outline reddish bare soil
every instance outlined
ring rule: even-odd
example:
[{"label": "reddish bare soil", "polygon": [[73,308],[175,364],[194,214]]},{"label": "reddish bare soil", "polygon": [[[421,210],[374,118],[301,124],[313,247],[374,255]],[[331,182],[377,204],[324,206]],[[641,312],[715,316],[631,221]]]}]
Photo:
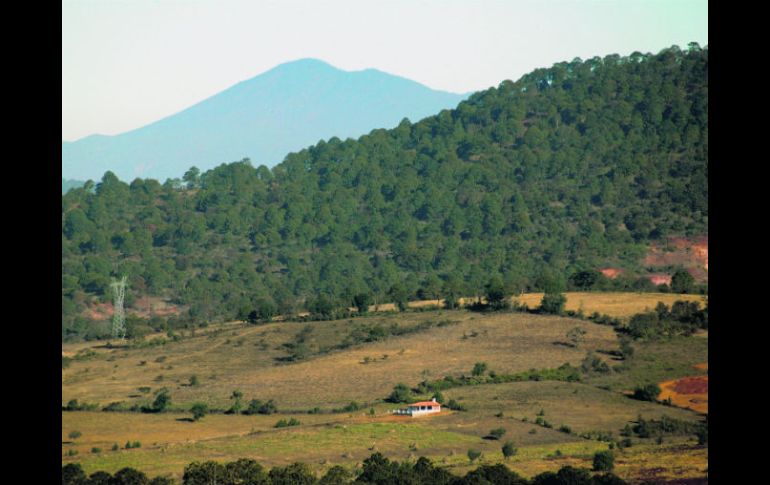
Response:
[{"label": "reddish bare soil", "polygon": [[662,284],[671,285],[672,276],[665,274],[654,274],[648,276],[651,282],[656,285],[664,285]]},{"label": "reddish bare soil", "polygon": [[623,270],[618,268],[614,268],[608,267],[610,268],[604,268],[599,270],[603,275],[610,279],[613,279],[622,274]]},{"label": "reddish bare soil", "polygon": [[708,376],[699,376],[697,377],[688,377],[678,380],[673,387],[673,391],[680,394],[708,394]]},{"label": "reddish bare soil", "polygon": [[647,267],[682,266],[688,270],[697,281],[708,281],[708,235],[689,237],[671,236],[665,241],[651,246],[643,262]]},{"label": "reddish bare soil", "polygon": [[660,384],[662,392],[659,397],[660,401],[670,398],[672,403],[677,406],[688,408],[700,413],[708,414],[708,376],[693,376],[671,381],[667,381]]},{"label": "reddish bare soil", "polygon": [[[142,318],[149,318],[155,315],[161,316],[178,315],[183,311],[179,306],[172,304],[159,297],[151,297],[145,296],[135,300],[133,306],[125,309],[127,314],[134,314]],[[113,315],[114,311],[112,303],[92,303],[89,308],[83,311],[82,315],[86,318],[97,321],[111,319]]]}]

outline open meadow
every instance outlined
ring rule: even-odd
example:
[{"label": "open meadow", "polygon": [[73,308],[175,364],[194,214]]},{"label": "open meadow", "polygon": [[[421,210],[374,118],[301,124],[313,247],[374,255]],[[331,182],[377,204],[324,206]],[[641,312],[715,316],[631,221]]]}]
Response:
[{"label": "open meadow", "polygon": [[[185,465],[196,460],[232,461],[246,456],[270,468],[302,460],[318,473],[336,464],[354,467],[377,450],[398,461],[424,456],[461,475],[481,463],[504,463],[527,478],[568,464],[589,467],[594,453],[626,438],[628,442],[617,454],[615,473],[625,479],[658,481],[707,476],[708,452],[688,430],[649,435],[622,434],[642,420],[669,419],[685,430],[703,421],[703,415],[675,402],[673,407],[629,397],[636,386],[707,374],[708,342],[707,334],[634,343],[635,355],[625,361],[618,357],[619,339],[613,327],[572,318],[511,312],[475,313],[464,310],[382,313],[338,321],[269,323],[260,325],[229,324],[174,341],[112,348],[102,344],[63,344],[62,352],[75,356],[62,371],[63,407],[71,400],[103,407],[113,403],[122,412],[62,411],[62,463],[79,462],[88,473],[101,469],[111,473],[129,465],[152,476],[169,474],[179,480]],[[453,399],[467,410],[444,410],[438,415],[422,418],[394,416],[389,412],[403,405],[384,401],[398,382],[414,388],[422,381],[471,375],[475,362],[487,363],[486,373],[511,374],[537,369],[554,369],[566,363],[579,368],[589,351],[609,366],[607,372],[584,372],[579,381],[532,380],[454,387],[442,391],[445,403]],[[626,295],[630,311],[597,295],[590,305],[584,301],[584,312],[597,311],[620,317],[651,307],[671,294]],[[233,404],[233,390],[242,392],[244,407],[251,399],[274,400],[278,414],[230,415],[221,413]],[[172,402],[167,413],[127,412],[131,406],[150,405],[158,390],[168,389]],[[189,409],[195,401],[208,404],[215,412],[193,422]],[[585,330],[584,339],[576,346],[568,343],[567,332],[577,326]],[[505,460],[500,446],[509,439],[519,451]],[[471,448],[483,453],[472,465],[466,454]],[[278,420],[299,420],[296,426],[276,428]],[[490,437],[491,429],[505,429],[500,440]],[[431,398],[431,393],[417,393],[413,399]],[[340,409],[355,401],[360,409]],[[137,442],[142,446],[126,449],[125,444]]]}]

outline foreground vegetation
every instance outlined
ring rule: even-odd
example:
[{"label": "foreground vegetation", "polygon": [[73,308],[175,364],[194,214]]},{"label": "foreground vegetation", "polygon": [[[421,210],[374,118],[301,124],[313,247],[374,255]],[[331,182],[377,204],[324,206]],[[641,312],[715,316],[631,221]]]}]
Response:
[{"label": "foreground vegetation", "polygon": [[[220,484],[225,485],[249,484],[254,485],[340,485],[356,483],[367,484],[459,485],[484,483],[516,485],[593,485],[608,484],[621,485],[625,482],[610,472],[614,466],[612,453],[596,453],[594,461],[594,470],[607,472],[593,474],[588,470],[567,465],[555,472],[543,472],[529,481],[503,465],[482,465],[469,472],[463,477],[457,477],[423,457],[412,463],[391,461],[378,452],[363,460],[361,468],[353,471],[341,466],[333,466],[319,479],[306,464],[297,462],[285,467],[274,467],[268,471],[254,460],[242,459],[224,464],[212,461],[190,463],[185,468],[182,483],[186,485]],[[142,473],[129,467],[121,469],[112,476],[99,470],[87,477],[79,465],[73,464],[62,467],[63,485],[91,485],[107,483],[118,485],[170,485],[178,482],[168,477],[157,477],[150,480]],[[480,456],[469,451],[469,458],[474,461]]]},{"label": "foreground vegetation", "polygon": [[[458,478],[479,465],[504,464],[528,479],[566,465],[591,468],[596,452],[612,451],[615,474],[628,481],[704,477],[707,466],[707,424],[700,414],[659,402],[634,399],[636,391],[667,380],[706,372],[693,366],[708,361],[708,336],[649,332],[634,338],[628,333],[633,317],[617,321],[610,315],[594,320],[514,311],[433,310],[417,312],[374,314],[349,320],[212,326],[208,332],[152,345],[109,348],[101,344],[85,350],[63,370],[63,409],[80,410],[62,412],[62,463],[80,463],[89,474],[101,470],[113,474],[129,466],[152,476],[166,475],[180,481],[190,461],[253,459],[265,466],[281,468],[303,461],[318,478],[338,464],[353,472],[356,464],[376,451],[393,460],[413,461],[423,455]],[[450,409],[429,418],[415,419],[390,415],[404,401],[428,399],[435,396]],[[671,318],[675,304],[645,306],[665,320]],[[205,410],[196,416],[194,408],[205,403]]]}]

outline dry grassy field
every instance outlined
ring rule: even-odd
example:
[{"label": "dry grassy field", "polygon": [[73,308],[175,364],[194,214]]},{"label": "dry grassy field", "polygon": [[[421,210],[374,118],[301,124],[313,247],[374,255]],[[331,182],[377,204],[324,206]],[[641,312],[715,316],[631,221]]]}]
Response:
[{"label": "dry grassy field", "polygon": [[[377,450],[396,461],[425,456],[461,475],[481,463],[506,463],[510,468],[528,477],[569,464],[589,467],[594,452],[608,448],[606,442],[580,437],[581,433],[600,431],[618,436],[622,428],[638,418],[657,419],[663,416],[694,423],[702,417],[690,410],[633,400],[624,394],[637,385],[707,373],[706,369],[692,367],[708,361],[708,335],[637,344],[631,362],[614,361],[607,353],[619,348],[613,327],[568,318],[520,313],[478,313],[442,310],[426,312],[378,313],[362,318],[325,322],[285,322],[254,326],[239,324],[218,325],[176,342],[145,348],[109,348],[101,344],[64,344],[62,351],[73,355],[90,348],[94,355],[72,361],[62,372],[63,405],[71,399],[103,406],[113,402],[150,403],[154,392],[164,387],[171,392],[172,412],[157,414],[90,411],[62,412],[62,463],[79,462],[88,473],[98,470],[113,472],[130,465],[152,476],[169,474],[179,479],[185,465],[195,460],[232,461],[246,456],[269,467],[304,461],[319,473],[338,463],[351,468]],[[578,366],[590,350],[616,369],[608,374],[586,376],[581,382],[532,381],[459,387],[444,391],[445,400],[455,399],[469,409],[464,412],[449,411],[424,419],[392,416],[389,412],[399,405],[382,402],[397,382],[413,386],[423,380],[470,374],[475,362],[486,362],[490,371],[505,373],[557,367],[566,362]],[[707,448],[697,446],[692,437],[669,437],[662,443],[641,439],[618,455],[615,472],[626,480],[704,477],[708,465]],[[187,409],[197,400],[221,409],[229,408],[234,389],[242,390],[245,404],[252,398],[275,400],[280,414],[255,416],[211,414],[194,423]],[[625,294],[628,309],[614,302],[616,295],[584,294],[596,299],[583,301],[583,310],[621,316],[643,310],[670,295]],[[326,352],[354,331],[375,327],[390,328],[393,324],[415,332]],[[308,351],[305,361],[287,362],[287,343],[295,342],[301,334]],[[565,345],[567,331],[577,326],[586,330],[585,340],[576,348]],[[509,439],[519,448],[518,455],[504,461],[500,448]],[[370,404],[353,413],[329,412],[353,401]],[[294,417],[301,425],[276,429],[275,422]],[[470,449],[482,451],[482,458],[472,466],[465,453]],[[487,439],[491,429],[505,428],[502,441]],[[550,428],[533,423],[540,413],[554,427]],[[141,442],[141,448],[123,449],[126,441]],[[83,433],[77,439],[68,438],[71,431]],[[323,411],[317,415],[305,412],[317,407]],[[200,384],[188,385],[193,374]],[[558,428],[568,425],[571,434]]]},{"label": "dry grassy field", "polygon": [[[475,363],[483,359],[496,372],[519,372],[534,368],[553,368],[565,363],[578,364],[589,350],[617,350],[617,339],[611,327],[557,317],[511,313],[483,315],[462,311],[440,311],[362,319],[367,323],[412,325],[425,321],[448,321],[452,324],[329,353],[291,364],[283,364],[276,360],[287,354],[280,345],[293,340],[302,329],[309,329],[308,346],[322,347],[352,325],[347,321],[300,323],[276,323],[187,339],[169,345],[139,349],[116,349],[88,360],[78,361],[62,372],[62,392],[64,404],[71,399],[105,405],[114,401],[138,402],[148,398],[137,390],[143,386],[154,390],[164,387],[170,388],[174,403],[188,405],[197,400],[221,408],[229,406],[232,391],[239,388],[247,399],[275,400],[281,409],[303,410],[344,406],[351,401],[368,402],[385,398],[399,381],[413,386],[427,378],[433,379],[448,375],[469,374]],[[578,350],[558,343],[566,341],[566,332],[578,325],[587,331],[585,342]],[[192,375],[198,376],[199,386],[187,385]]]},{"label": "dry grassy field", "polygon": [[[653,310],[659,301],[671,306],[676,300],[696,301],[701,303],[702,308],[705,304],[705,295],[696,295],[664,293],[613,293],[591,292],[564,292],[567,299],[565,309],[573,311],[582,310],[586,316],[596,312],[618,318],[626,319],[637,313]],[[543,293],[528,293],[515,298],[520,304],[524,304],[533,309],[538,307],[544,295]]]}]

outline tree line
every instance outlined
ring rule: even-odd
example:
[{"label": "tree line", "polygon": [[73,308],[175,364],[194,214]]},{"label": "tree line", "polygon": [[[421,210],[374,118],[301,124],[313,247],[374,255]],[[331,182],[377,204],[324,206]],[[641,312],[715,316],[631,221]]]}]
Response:
[{"label": "tree line", "polygon": [[[274,467],[268,471],[254,460],[246,459],[225,463],[210,461],[190,463],[184,468],[182,485],[207,485],[215,483],[219,485],[342,485],[351,484],[374,485],[477,485],[484,484],[507,485],[621,485],[627,483],[607,470],[612,469],[612,452],[598,453],[594,460],[594,469],[604,473],[591,473],[588,469],[565,466],[556,472],[542,472],[530,480],[521,476],[504,465],[481,465],[461,477],[453,475],[446,470],[435,466],[428,458],[420,457],[414,463],[392,461],[378,452],[363,461],[362,468],[355,472],[336,464],[319,478],[306,464],[297,462],[284,467]],[[113,475],[102,471],[86,476],[79,464],[73,463],[62,467],[62,485],[175,485],[177,481],[167,477],[156,477],[150,480],[144,473],[129,467],[121,469]],[[469,451],[469,457],[473,462],[480,455]]]}]

